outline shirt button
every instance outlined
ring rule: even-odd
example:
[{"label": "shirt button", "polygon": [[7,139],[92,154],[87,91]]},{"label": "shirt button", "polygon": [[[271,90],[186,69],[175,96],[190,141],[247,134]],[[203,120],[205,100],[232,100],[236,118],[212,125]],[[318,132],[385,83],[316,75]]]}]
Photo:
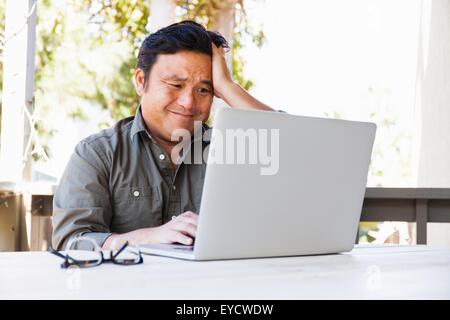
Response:
[{"label": "shirt button", "polygon": [[159,158],[160,160],[164,160],[165,159],[165,155],[164,154],[160,154]]},{"label": "shirt button", "polygon": [[137,197],[140,195],[139,190],[138,192],[137,190],[133,192],[133,194],[136,198]]},{"label": "shirt button", "polygon": [[174,184],[173,186],[173,190],[175,191],[176,190],[176,186]]}]

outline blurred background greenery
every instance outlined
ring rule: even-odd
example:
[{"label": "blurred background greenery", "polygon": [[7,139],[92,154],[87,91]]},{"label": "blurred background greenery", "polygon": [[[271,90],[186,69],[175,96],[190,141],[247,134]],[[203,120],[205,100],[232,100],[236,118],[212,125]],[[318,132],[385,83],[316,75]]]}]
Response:
[{"label": "blurred background greenery", "polygon": [[[34,109],[35,126],[47,155],[52,156],[48,143],[57,131],[46,123],[47,118],[54,108],[63,108],[70,118],[82,121],[89,119],[85,106],[98,106],[107,111],[107,116],[97,120],[99,128],[111,126],[117,120],[134,114],[139,101],[131,79],[135,69],[137,52],[143,40],[149,33],[149,18],[151,14],[148,0],[123,1],[119,0],[84,0],[76,1],[40,0],[38,6],[36,33],[35,111]],[[245,61],[240,53],[243,39],[250,40],[260,48],[264,42],[264,35],[262,27],[255,30],[250,25],[246,16],[243,1],[231,1],[234,6],[236,20],[232,42],[232,71],[234,79],[247,90],[251,88],[253,82],[245,77],[244,68]],[[210,29],[213,25],[218,12],[226,1],[202,0],[184,0],[175,2],[178,7],[176,21],[190,19],[202,23]],[[0,0],[0,36],[4,35],[4,26],[5,0]],[[2,85],[2,64],[0,64],[0,97]],[[39,160],[39,154],[34,154],[35,160]],[[0,42],[0,55],[4,45]]]},{"label": "blurred background greenery", "polygon": [[[40,0],[38,4],[36,34],[35,104],[33,115],[37,132],[44,151],[51,158],[64,151],[52,149],[51,143],[58,135],[58,128],[50,120],[53,114],[59,113],[79,123],[95,123],[96,130],[111,126],[118,120],[134,114],[139,101],[132,82],[137,52],[144,38],[149,34],[152,14],[149,0],[134,0],[130,1],[118,0]],[[177,5],[175,21],[190,19],[201,23],[211,29],[215,28],[225,7],[233,6],[233,23],[231,59],[231,68],[234,79],[243,87],[248,90],[252,89],[255,83],[245,72],[246,63],[244,51],[249,44],[257,48],[262,48],[266,40],[264,25],[251,20],[245,9],[258,0],[173,0]],[[401,175],[408,179],[411,171],[411,136],[397,125],[401,115],[390,100],[390,91],[367,83],[368,108],[364,111],[367,119],[378,124],[377,142],[375,146],[369,175],[373,186],[382,186],[385,179],[384,171],[391,166],[385,155],[392,154],[391,158],[400,161]],[[380,224],[367,222],[361,224],[358,237],[360,241],[369,243],[375,241]],[[5,0],[0,0],[0,57],[4,43]],[[352,116],[341,111],[323,113],[324,117],[341,118],[348,118]],[[1,118],[1,94],[3,77],[2,72],[4,66],[0,62],[0,120]],[[43,162],[43,155],[37,152],[32,155],[36,163]]]}]

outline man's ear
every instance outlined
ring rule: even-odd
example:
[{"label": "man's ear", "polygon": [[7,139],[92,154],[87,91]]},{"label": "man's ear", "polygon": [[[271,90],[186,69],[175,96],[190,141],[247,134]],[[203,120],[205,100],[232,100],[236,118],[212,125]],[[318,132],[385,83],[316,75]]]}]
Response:
[{"label": "man's ear", "polygon": [[135,89],[138,95],[141,96],[144,94],[145,90],[145,74],[143,70],[139,68],[137,68],[134,73],[134,79],[133,77]]}]

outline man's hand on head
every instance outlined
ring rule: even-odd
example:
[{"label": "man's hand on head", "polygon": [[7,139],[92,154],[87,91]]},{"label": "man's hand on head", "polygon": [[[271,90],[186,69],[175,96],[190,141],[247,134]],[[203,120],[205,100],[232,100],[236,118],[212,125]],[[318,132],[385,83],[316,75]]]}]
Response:
[{"label": "man's hand on head", "polygon": [[223,93],[227,91],[227,87],[235,85],[231,75],[226,63],[225,56],[225,52],[223,47],[218,48],[213,42],[212,44],[212,49],[213,53],[212,60],[212,69],[214,92],[215,96],[223,99]]},{"label": "man's hand on head", "polygon": [[275,110],[259,101],[233,81],[232,77],[226,63],[224,47],[219,48],[212,42],[212,49],[213,53],[212,60],[212,75],[214,91],[215,96],[222,99],[230,106],[234,108],[260,110],[269,111],[273,111]]}]

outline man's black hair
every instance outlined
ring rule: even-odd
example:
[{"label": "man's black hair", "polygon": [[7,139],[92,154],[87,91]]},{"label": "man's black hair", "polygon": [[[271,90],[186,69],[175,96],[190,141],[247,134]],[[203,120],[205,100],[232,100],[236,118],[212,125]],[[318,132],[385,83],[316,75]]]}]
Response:
[{"label": "man's black hair", "polygon": [[145,88],[147,85],[149,74],[153,65],[156,61],[158,54],[171,54],[186,50],[206,54],[212,57],[212,51],[211,42],[220,48],[230,48],[225,38],[217,32],[206,30],[204,26],[193,21],[185,20],[165,27],[149,35],[144,41],[140,48],[137,60],[137,67],[144,71],[145,78],[144,83]]}]

